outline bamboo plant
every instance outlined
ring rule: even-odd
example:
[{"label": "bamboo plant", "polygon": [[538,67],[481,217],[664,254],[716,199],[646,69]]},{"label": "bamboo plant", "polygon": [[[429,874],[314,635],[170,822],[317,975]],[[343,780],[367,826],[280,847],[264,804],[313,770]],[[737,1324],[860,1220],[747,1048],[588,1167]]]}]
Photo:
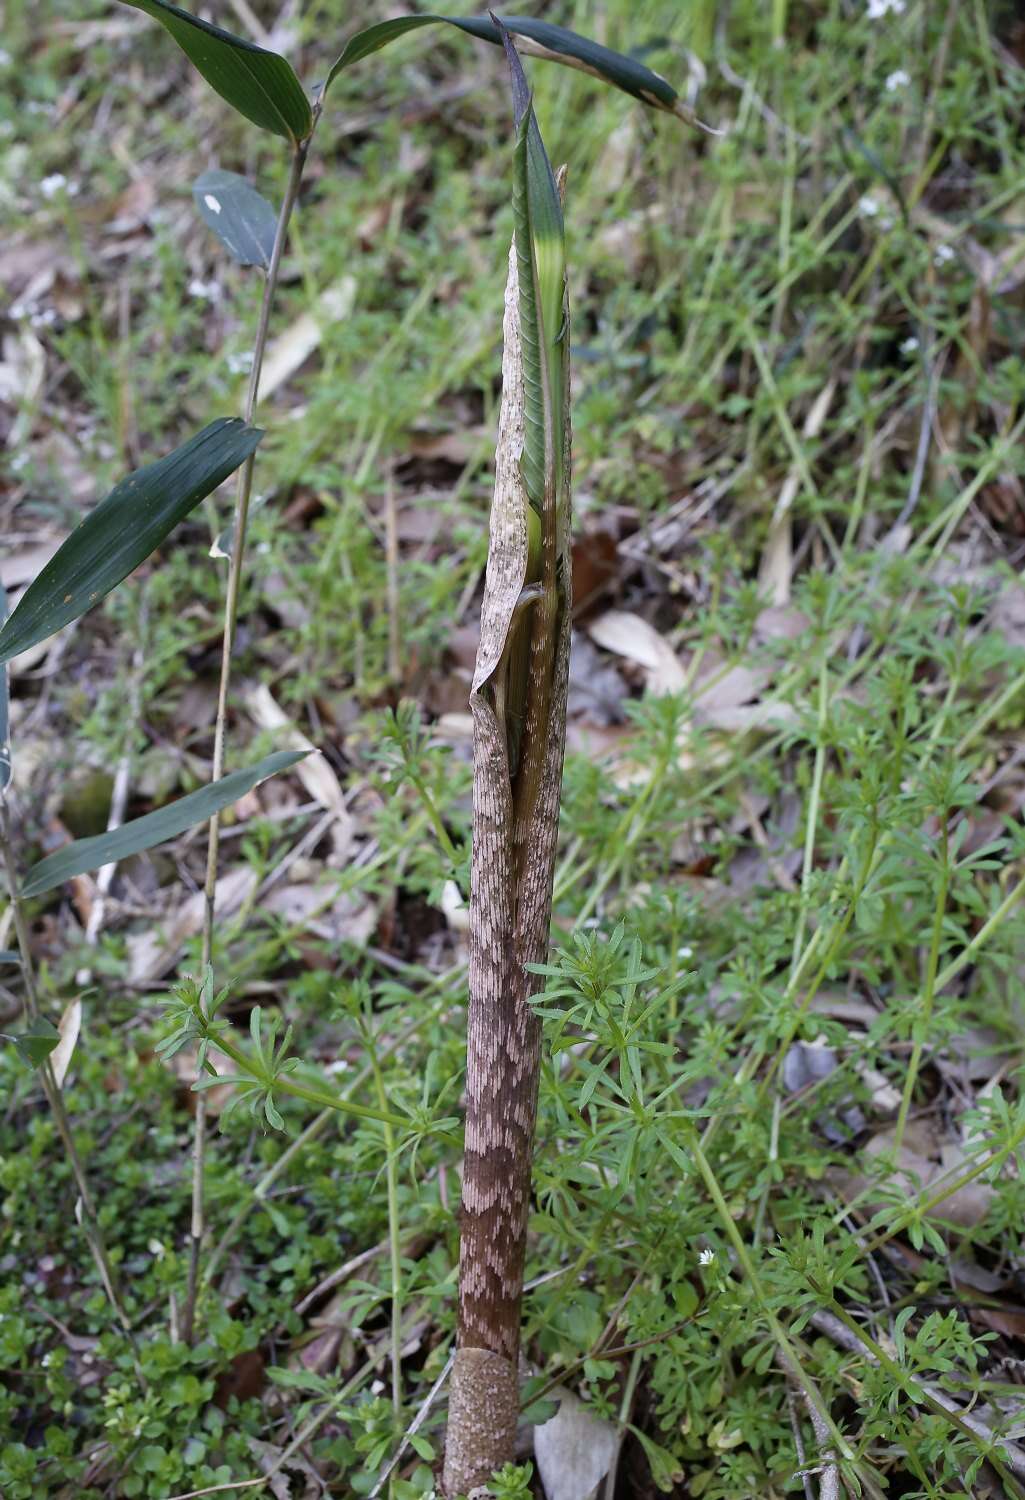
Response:
[{"label": "bamboo plant", "polygon": [[[33,1024],[19,1041],[27,1062],[44,1070],[47,1096],[56,1111],[63,1108],[46,1069],[59,1033],[37,1012],[23,903],[82,873],[155,846],[202,822],[209,824],[202,978],[181,991],[173,1046],[197,1040],[202,1064],[211,1045],[227,1053],[240,1069],[240,1080],[275,1125],[274,1088],[357,1115],[407,1125],[392,1114],[287,1081],[259,1044],[248,1059],[214,1018],[212,963],[220,813],[261,780],[298,762],[302,753],[280,751],[227,775],[224,768],[232,660],[255,459],[262,432],[254,425],[262,365],[280,269],[308,155],[331,86],[341,73],[407,32],[440,22],[506,50],[512,75],[516,139],[513,161],[514,235],[505,297],[503,393],[480,644],[471,697],[475,742],[467,1097],[458,1337],[444,1483],[448,1494],[470,1491],[511,1455],[518,1403],[519,1314],[539,1057],[539,1027],[528,1005],[547,946],[563,752],[569,641],[569,332],[561,194],[543,145],[516,49],[583,70],[654,108],[689,119],[689,112],[669,83],[641,64],[554,24],[521,17],[406,16],[369,27],[350,39],[310,97],[288,61],[164,0],[123,0],[158,20],[213,89],[249,121],[288,142],[291,172],[277,213],[253,185],[231,172],[205,173],[194,186],[197,208],[233,259],[263,273],[252,369],[242,418],[220,417],[167,455],[128,475],[81,523],[29,587],[0,631],[0,732],[6,729],[6,662],[92,609],[162,546],[176,526],[234,472],[236,479],[211,784],[101,836],[71,842],[18,878],[7,813],[8,751],[0,746],[0,809],[7,870]],[[201,1102],[196,1122],[190,1272],[181,1331],[191,1337],[204,1238],[204,1119]],[[100,1266],[108,1261],[82,1177],[87,1230]]]},{"label": "bamboo plant", "polygon": [[505,297],[503,384],[481,634],[470,700],[474,731],[473,830],[471,874],[469,998],[458,1339],[452,1374],[444,1478],[447,1493],[470,1493],[512,1456],[519,1405],[518,1361],[520,1309],[540,1054],[540,1025],[528,1002],[539,982],[528,966],[544,959],[548,941],[564,747],[570,628],[570,465],[569,314],[561,193],[540,135],[521,65],[506,34],[517,131],[513,163],[514,232]]}]

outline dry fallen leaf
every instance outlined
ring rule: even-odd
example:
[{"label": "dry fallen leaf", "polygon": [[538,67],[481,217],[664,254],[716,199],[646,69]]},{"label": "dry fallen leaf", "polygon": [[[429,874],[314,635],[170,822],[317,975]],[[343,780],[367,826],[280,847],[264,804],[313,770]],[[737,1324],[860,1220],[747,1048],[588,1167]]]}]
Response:
[{"label": "dry fallen leaf", "polygon": [[558,1413],[547,1422],[534,1428],[534,1451],[547,1500],[590,1500],[608,1472],[618,1448],[618,1434],[614,1423],[598,1417],[570,1390],[559,1385],[551,1395],[560,1402]]},{"label": "dry fallen leaf", "polygon": [[267,686],[262,684],[248,689],[245,695],[246,706],[259,728],[276,732],[278,747],[314,752],[295,767],[296,774],[311,797],[336,817],[331,831],[333,846],[333,862],[340,865],[347,860],[354,836],[352,822],[339,781],[326,759],[292,722],[278,704]]},{"label": "dry fallen leaf", "polygon": [[67,1005],[58,1024],[60,1039],[50,1058],[52,1068],[58,1088],[62,1087],[71,1061],[81,1028],[82,1009],[81,1000],[77,997]]},{"label": "dry fallen leaf", "polygon": [[318,297],[313,313],[303,313],[291,327],[271,342],[265,356],[260,385],[260,397],[265,401],[299,369],[320,344],[324,331],[330,326],[347,318],[353,309],[356,291],[356,279],[350,275],[345,275]]},{"label": "dry fallen leaf", "polygon": [[631,660],[645,670],[647,690],[658,696],[682,692],[688,684],[683,665],[669,643],[641,616],[626,611],[608,611],[591,622],[588,628],[593,640],[604,649]]},{"label": "dry fallen leaf", "polygon": [[[160,978],[173,967],[184,944],[202,929],[205,900],[203,892],[198,891],[188,899],[157,928],[128,936],[129,973],[128,980],[130,985],[142,987]],[[241,866],[220,877],[217,882],[215,897],[215,916],[222,920],[233,914],[254,892],[257,881],[256,871],[247,866]]]}]

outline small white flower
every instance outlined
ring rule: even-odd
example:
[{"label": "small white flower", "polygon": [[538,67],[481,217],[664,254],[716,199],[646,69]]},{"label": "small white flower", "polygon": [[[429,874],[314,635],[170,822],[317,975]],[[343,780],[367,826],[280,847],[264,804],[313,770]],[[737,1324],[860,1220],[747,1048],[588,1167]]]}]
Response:
[{"label": "small white flower", "polygon": [[885,80],[885,89],[889,92],[894,92],[900,89],[907,87],[911,80],[908,72],[901,68],[890,73]]},{"label": "small white flower", "polygon": [[371,1390],[374,1395],[380,1395],[385,1390],[385,1386],[383,1382],[379,1380],[374,1380],[371,1385]]},{"label": "small white flower", "polygon": [[937,246],[934,252],[933,261],[938,268],[951,262],[955,257],[956,253],[954,249],[951,245],[945,243]]},{"label": "small white flower", "polygon": [[49,307],[32,313],[29,320],[32,328],[44,328],[52,326],[57,320],[58,315],[56,309]]},{"label": "small white flower", "polygon": [[683,945],[677,949],[677,958],[684,959],[690,958],[693,954],[693,948],[687,945]]},{"label": "small white flower", "polygon": [[235,375],[247,373],[252,369],[253,359],[253,350],[246,350],[228,355],[227,362],[229,372]]},{"label": "small white flower", "polygon": [[39,186],[42,196],[47,199],[52,199],[67,186],[67,180],[64,174],[58,172],[41,179]]},{"label": "small white flower", "polygon": [[704,1266],[709,1266],[713,1264],[716,1258],[715,1251],[709,1248],[701,1249],[699,1256],[699,1265]]},{"label": "small white flower", "polygon": [[12,321],[19,321],[31,316],[33,309],[29,304],[18,301],[11,304],[8,310],[8,315]]},{"label": "small white flower", "polygon": [[213,302],[219,299],[220,293],[220,285],[215,281],[205,282],[199,278],[193,278],[189,283],[188,288],[189,294],[201,300]]},{"label": "small white flower", "polygon": [[147,1247],[151,1254],[158,1258],[162,1258],[166,1252],[166,1248],[163,1243],[155,1238],[151,1238],[147,1243]]},{"label": "small white flower", "polygon": [[880,211],[880,206],[877,200],[870,195],[864,195],[859,199],[858,206],[858,211],[865,217],[872,218],[877,216]]},{"label": "small white flower", "polygon": [[900,344],[900,351],[902,354],[909,355],[917,351],[919,347],[919,341],[917,337],[913,336],[909,336]]},{"label": "small white flower", "polygon": [[0,48],[0,67],[8,67],[12,61],[11,55],[5,48]]},{"label": "small white flower", "polygon": [[208,209],[217,214],[221,214],[221,205],[218,199],[213,194],[204,194],[204,202]]},{"label": "small white flower", "polygon": [[867,15],[870,20],[876,20],[884,18],[891,13],[897,15],[902,14],[905,8],[905,0],[868,0],[867,7]]}]

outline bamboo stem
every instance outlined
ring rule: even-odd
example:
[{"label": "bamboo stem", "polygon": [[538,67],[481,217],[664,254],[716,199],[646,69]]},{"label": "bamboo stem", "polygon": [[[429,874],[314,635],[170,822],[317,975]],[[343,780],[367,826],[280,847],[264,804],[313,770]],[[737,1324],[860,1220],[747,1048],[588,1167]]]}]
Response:
[{"label": "bamboo stem", "polygon": [[[255,458],[252,453],[238,471],[233,539],[226,593],[221,666],[215,727],[211,781],[219,780],[223,773],[229,687]],[[245,423],[251,423],[256,409],[272,305],[289,224],[298,194],[312,133],[310,137],[295,148],[264,285],[244,412]],[[192,1192],[188,1284],[181,1324],[181,1337],[187,1344],[193,1341],[196,1303],[200,1281],[200,1259],[205,1228],[204,1183],[206,1129],[206,1097],[201,1091],[197,1097],[192,1156]],[[220,815],[214,814],[209,825],[202,952],[203,970],[212,960],[219,847]],[[314,111],[314,128],[319,117],[319,107]]]}]

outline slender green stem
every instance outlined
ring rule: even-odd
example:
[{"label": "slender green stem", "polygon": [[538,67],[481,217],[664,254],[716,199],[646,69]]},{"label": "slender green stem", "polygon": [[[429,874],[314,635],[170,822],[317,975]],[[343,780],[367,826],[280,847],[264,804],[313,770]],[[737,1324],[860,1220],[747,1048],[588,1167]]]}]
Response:
[{"label": "slender green stem", "polygon": [[410,774],[410,779],[418,794],[437,835],[439,841],[447,856],[453,864],[458,863],[458,855],[442,819],[432,795],[420,776]]},{"label": "slender green stem", "polygon": [[[148,1386],[139,1362],[133,1333],[122,1301],[114,1268],[109,1255],[90,1188],[77,1148],[62,1093],[50,1060],[46,1058],[39,1070],[42,1086],[75,1181],[81,1205],[82,1226],[108,1301],[129,1343],[136,1374],[144,1391]],[[33,1021],[39,1016],[38,996],[28,928],[24,911],[15,859],[9,809],[5,793],[0,792],[0,839],[21,963],[26,1012]]]},{"label": "slender green stem", "polygon": [[936,985],[936,979],[949,882],[949,833],[947,819],[944,814],[941,844],[942,867],[937,887],[934,915],[921,1012],[915,1019],[913,1027],[913,1045],[904,1084],[902,1097],[894,1134],[893,1150],[894,1158],[899,1154],[925,1042],[931,1022]]},{"label": "slender green stem", "polygon": [[[223,773],[229,687],[255,457],[249,456],[238,472],[233,540],[226,595],[220,679],[215,724],[211,781],[217,781]],[[298,194],[310,139],[296,146],[264,284],[244,413],[245,422],[251,423],[255,411],[273,301],[290,219]],[[206,1126],[206,1100],[202,1091],[198,1098],[194,1123],[192,1199],[188,1284],[182,1319],[182,1339],[189,1344],[193,1338],[201,1252],[204,1233],[204,1177]],[[203,969],[212,961],[219,846],[220,817],[215,813],[209,825],[202,948]]]},{"label": "slender green stem", "polygon": [[796,1349],[769,1304],[756,1268],[723,1195],[714,1172],[703,1151],[695,1131],[689,1122],[682,1122],[688,1150],[698,1169],[737,1257],[738,1262],[751,1287],[785,1363],[804,1393],[810,1407],[814,1409],[828,1431],[841,1457],[849,1463],[855,1462],[854,1451],[833,1420],[815,1384],[804,1370]]},{"label": "slender green stem", "polygon": [[825,736],[828,706],[828,659],[824,650],[820,666],[817,725],[817,742],[807,818],[803,857],[800,911],[795,930],[791,964],[792,970],[796,967],[803,942],[810,898],[810,889],[813,870],[814,850],[825,765]]},{"label": "slender green stem", "polygon": [[[393,1410],[398,1421],[402,1408],[401,1354],[402,1340],[402,1279],[400,1225],[398,1196],[397,1165],[394,1134],[390,1124],[384,1123],[386,1185],[388,1208],[388,1228],[391,1282],[391,1377]],[[371,1067],[373,1072],[379,1105],[383,1111],[388,1103],[380,1066],[373,1047],[373,1038],[371,1034],[367,1039]]]}]

